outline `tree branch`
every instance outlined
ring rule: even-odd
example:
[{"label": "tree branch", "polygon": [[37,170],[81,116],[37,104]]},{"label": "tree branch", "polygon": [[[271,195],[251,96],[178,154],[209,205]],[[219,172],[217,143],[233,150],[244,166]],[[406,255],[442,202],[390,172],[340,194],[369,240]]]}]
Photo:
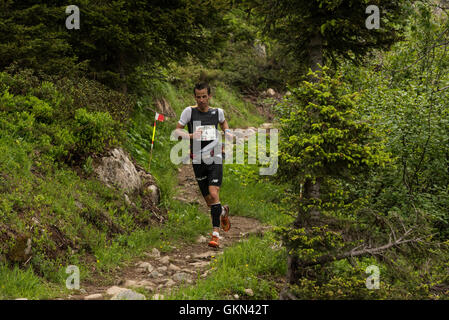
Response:
[{"label": "tree branch", "polygon": [[304,262],[300,263],[300,267],[307,267],[324,264],[330,262],[345,259],[349,257],[353,257],[365,255],[369,254],[374,255],[382,253],[384,251],[397,246],[412,242],[418,242],[422,240],[421,238],[404,239],[411,233],[412,229],[409,229],[398,239],[392,242],[390,236],[390,241],[386,244],[382,246],[373,248],[368,247],[360,250],[355,250],[360,247],[357,247],[348,252],[343,253],[335,256],[331,255],[325,255],[320,257],[314,261]]}]

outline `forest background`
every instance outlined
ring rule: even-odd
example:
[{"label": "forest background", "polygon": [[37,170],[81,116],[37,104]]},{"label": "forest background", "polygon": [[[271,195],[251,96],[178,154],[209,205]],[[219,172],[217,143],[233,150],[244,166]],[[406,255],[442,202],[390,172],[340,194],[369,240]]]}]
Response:
[{"label": "forest background", "polygon": [[[261,237],[253,237],[228,249],[216,262],[217,274],[171,294],[173,298],[224,299],[237,293],[244,296],[244,288],[253,287],[254,299],[448,299],[449,290],[449,99],[449,22],[447,1],[313,0],[171,1],[28,1],[0,0],[0,298],[44,299],[65,296],[66,265],[79,265],[83,279],[107,278],[154,246],[170,252],[172,242],[191,242],[209,229],[209,217],[199,214],[196,205],[184,205],[175,199],[178,167],[168,159],[174,143],[169,137],[182,110],[193,103],[192,87],[199,80],[210,82],[213,89],[213,106],[222,107],[232,128],[248,128],[271,120],[279,131],[279,168],[274,176],[259,176],[258,165],[225,165],[226,184],[221,192],[236,214],[256,218],[272,228]],[[114,147],[123,147],[140,166],[147,169],[156,104],[165,99],[176,113],[159,126],[151,169],[161,191],[161,201],[156,209],[146,208],[141,193],[133,196],[136,207],[128,205],[123,192],[100,184],[93,171],[95,161]],[[67,29],[68,5],[77,5],[80,15],[80,28]],[[379,7],[379,28],[367,28],[368,5]],[[368,276],[377,274],[379,289],[367,288]],[[164,223],[145,223],[161,213],[166,218]],[[269,97],[266,89],[273,89],[279,94]]]}]

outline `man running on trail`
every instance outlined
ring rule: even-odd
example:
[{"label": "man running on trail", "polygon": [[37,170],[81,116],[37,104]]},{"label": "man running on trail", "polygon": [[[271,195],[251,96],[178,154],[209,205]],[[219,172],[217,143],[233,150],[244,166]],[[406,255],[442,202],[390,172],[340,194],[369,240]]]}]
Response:
[{"label": "man running on trail", "polygon": [[[194,95],[197,105],[185,108],[182,113],[176,127],[177,133],[184,139],[190,139],[190,155],[193,160],[192,166],[201,192],[208,206],[211,210],[212,224],[213,227],[212,238],[208,245],[212,247],[219,247],[219,232],[220,226],[224,231],[228,231],[231,226],[229,218],[229,207],[226,205],[222,206],[219,197],[219,192],[222,181],[223,171],[222,150],[219,138],[218,123],[225,132],[226,139],[232,139],[233,136],[229,129],[228,124],[224,117],[224,111],[220,108],[211,108],[208,103],[211,98],[210,86],[206,83],[197,83],[194,88]],[[188,124],[188,134],[182,129]]]}]

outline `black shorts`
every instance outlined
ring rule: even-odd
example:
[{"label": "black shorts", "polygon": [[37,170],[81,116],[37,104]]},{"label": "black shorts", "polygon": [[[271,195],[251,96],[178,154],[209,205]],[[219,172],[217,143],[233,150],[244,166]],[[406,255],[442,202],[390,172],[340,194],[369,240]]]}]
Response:
[{"label": "black shorts", "polygon": [[209,193],[208,186],[212,185],[213,186],[221,186],[223,173],[223,165],[221,164],[211,163],[213,164],[192,164],[196,179],[203,197],[207,196]]}]

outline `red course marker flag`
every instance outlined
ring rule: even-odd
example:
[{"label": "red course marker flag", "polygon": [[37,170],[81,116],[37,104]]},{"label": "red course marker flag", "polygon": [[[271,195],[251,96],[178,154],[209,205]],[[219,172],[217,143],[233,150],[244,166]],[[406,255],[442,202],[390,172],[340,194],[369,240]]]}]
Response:
[{"label": "red course marker flag", "polygon": [[160,114],[156,112],[155,116],[155,120],[163,122],[164,120],[164,115],[162,114]]}]

